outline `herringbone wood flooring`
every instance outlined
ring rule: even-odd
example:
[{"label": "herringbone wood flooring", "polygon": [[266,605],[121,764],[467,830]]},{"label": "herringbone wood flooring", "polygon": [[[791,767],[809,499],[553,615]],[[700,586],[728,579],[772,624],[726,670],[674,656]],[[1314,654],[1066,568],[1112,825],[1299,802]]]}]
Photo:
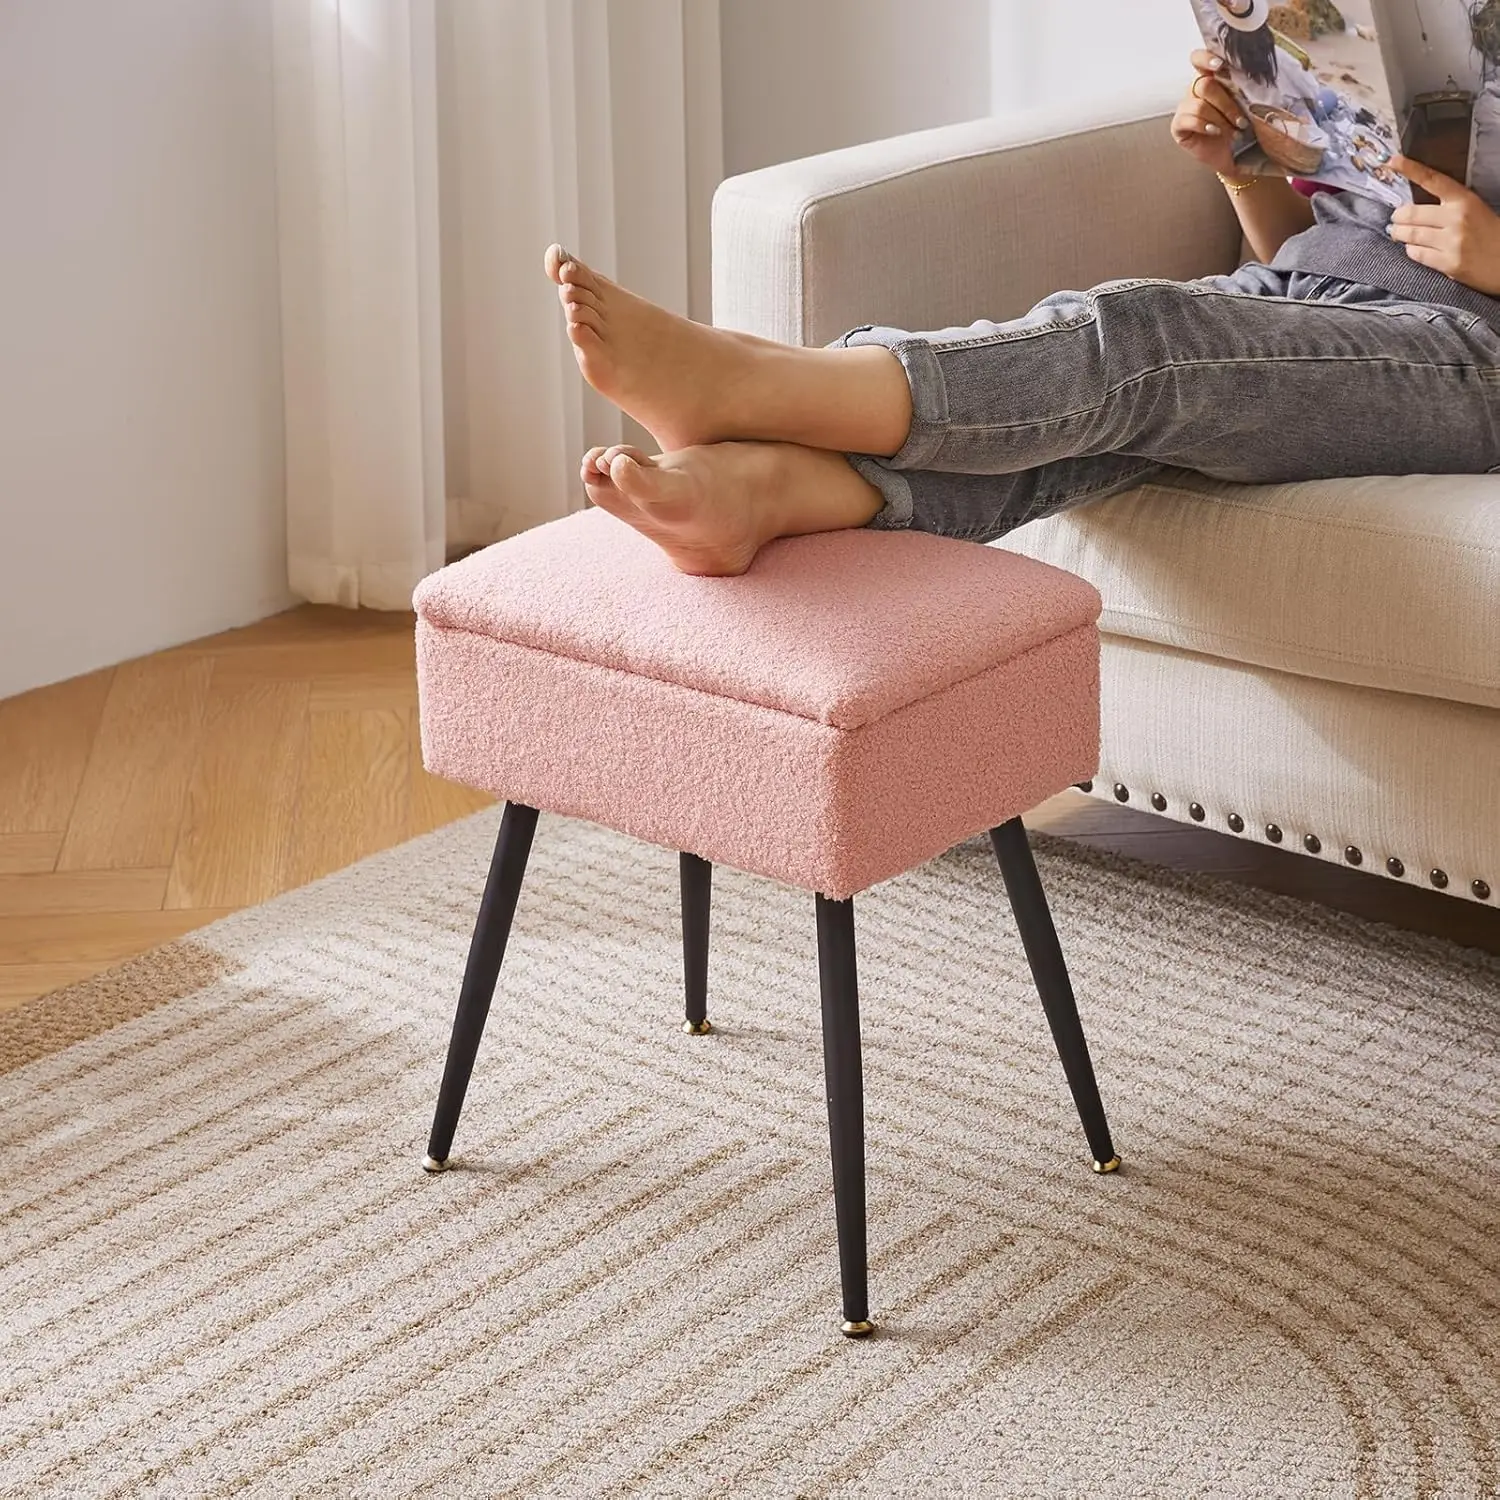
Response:
[{"label": "herringbone wood flooring", "polygon": [[411,616],[304,607],[253,625],[0,702],[0,1007],[16,1003],[81,978],[230,911],[268,898],[483,806],[490,798],[427,775],[420,765]]},{"label": "herringbone wood flooring", "polygon": [[[78,980],[235,909],[256,903],[481,807],[491,799],[426,774],[420,765],[411,615],[344,611],[307,606],[253,625],[0,702],[0,1009]],[[1500,952],[1500,914],[1438,894],[1067,792],[1027,816],[1027,825],[1181,869],[1210,871]]]}]

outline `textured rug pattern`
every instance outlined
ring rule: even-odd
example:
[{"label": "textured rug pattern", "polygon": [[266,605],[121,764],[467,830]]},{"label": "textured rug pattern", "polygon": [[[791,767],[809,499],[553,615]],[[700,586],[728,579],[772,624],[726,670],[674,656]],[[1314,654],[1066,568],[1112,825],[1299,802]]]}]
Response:
[{"label": "textured rug pattern", "polygon": [[1046,839],[1035,840],[1125,1170],[1094,1178],[988,845],[974,842],[856,902],[865,1046],[873,1313],[881,1332],[858,1345],[840,1337],[811,897],[761,880],[717,871],[710,1004],[716,1035],[682,1035],[675,856],[586,826],[545,817],[449,1174],[429,1179],[418,1168],[496,815],[488,812],[217,926],[0,1025],[0,1493],[11,1495],[383,1494],[557,1496],[1492,1495],[1500,1491],[1500,962],[1212,879],[1176,876]]}]

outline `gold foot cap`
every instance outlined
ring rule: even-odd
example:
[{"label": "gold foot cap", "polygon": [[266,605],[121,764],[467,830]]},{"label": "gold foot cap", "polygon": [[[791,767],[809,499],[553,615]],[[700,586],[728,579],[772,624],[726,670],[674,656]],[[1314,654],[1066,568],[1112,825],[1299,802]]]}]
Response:
[{"label": "gold foot cap", "polygon": [[867,1320],[859,1320],[855,1321],[843,1321],[840,1326],[840,1332],[845,1336],[852,1339],[868,1337],[875,1329],[874,1322]]},{"label": "gold foot cap", "polygon": [[438,1160],[427,1154],[422,1161],[422,1169],[429,1174],[437,1174],[446,1170],[448,1166],[448,1159]]},{"label": "gold foot cap", "polygon": [[1118,1170],[1121,1165],[1121,1158],[1117,1154],[1104,1162],[1096,1160],[1092,1162],[1092,1170],[1097,1174],[1109,1174]]},{"label": "gold foot cap", "polygon": [[692,1035],[705,1035],[711,1033],[713,1029],[711,1021],[706,1018],[701,1022],[694,1022],[690,1020],[685,1020],[682,1028],[685,1033]]}]

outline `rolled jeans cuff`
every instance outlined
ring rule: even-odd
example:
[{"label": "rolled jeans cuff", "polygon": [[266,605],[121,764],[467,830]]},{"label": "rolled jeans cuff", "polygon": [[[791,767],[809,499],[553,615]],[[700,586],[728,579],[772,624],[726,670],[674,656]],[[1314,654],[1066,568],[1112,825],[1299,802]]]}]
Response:
[{"label": "rolled jeans cuff", "polygon": [[869,524],[873,529],[898,529],[911,526],[913,503],[910,485],[896,471],[926,468],[937,453],[946,434],[948,411],[946,386],[931,342],[902,330],[866,324],[845,334],[830,347],[880,346],[888,349],[898,358],[907,376],[912,402],[912,420],[906,443],[890,458],[850,453],[847,458],[858,473],[879,490],[887,503]]}]

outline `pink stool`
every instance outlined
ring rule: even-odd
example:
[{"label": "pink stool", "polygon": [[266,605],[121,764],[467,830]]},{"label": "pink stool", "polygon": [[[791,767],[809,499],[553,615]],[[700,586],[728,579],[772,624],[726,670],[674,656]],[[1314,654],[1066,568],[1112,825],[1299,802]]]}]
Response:
[{"label": "pink stool", "polygon": [[540,809],[590,820],[680,852],[688,1032],[705,1034],[710,884],[714,861],[776,878],[816,893],[824,1045],[845,1335],[871,1332],[867,1294],[862,1080],[852,896],[988,829],[1036,982],[1098,1172],[1118,1167],[1069,979],[1020,814],[1096,771],[1099,745],[1099,594],[1081,578],[1015,554],[917,533],[852,531],[773,542],[739,579],[680,575],[653,544],[602,511],[588,510],[484,550],[425,579],[415,595],[423,754],[428,770],[508,799],[463,980],[424,1168],[444,1170],[494,990]]}]

